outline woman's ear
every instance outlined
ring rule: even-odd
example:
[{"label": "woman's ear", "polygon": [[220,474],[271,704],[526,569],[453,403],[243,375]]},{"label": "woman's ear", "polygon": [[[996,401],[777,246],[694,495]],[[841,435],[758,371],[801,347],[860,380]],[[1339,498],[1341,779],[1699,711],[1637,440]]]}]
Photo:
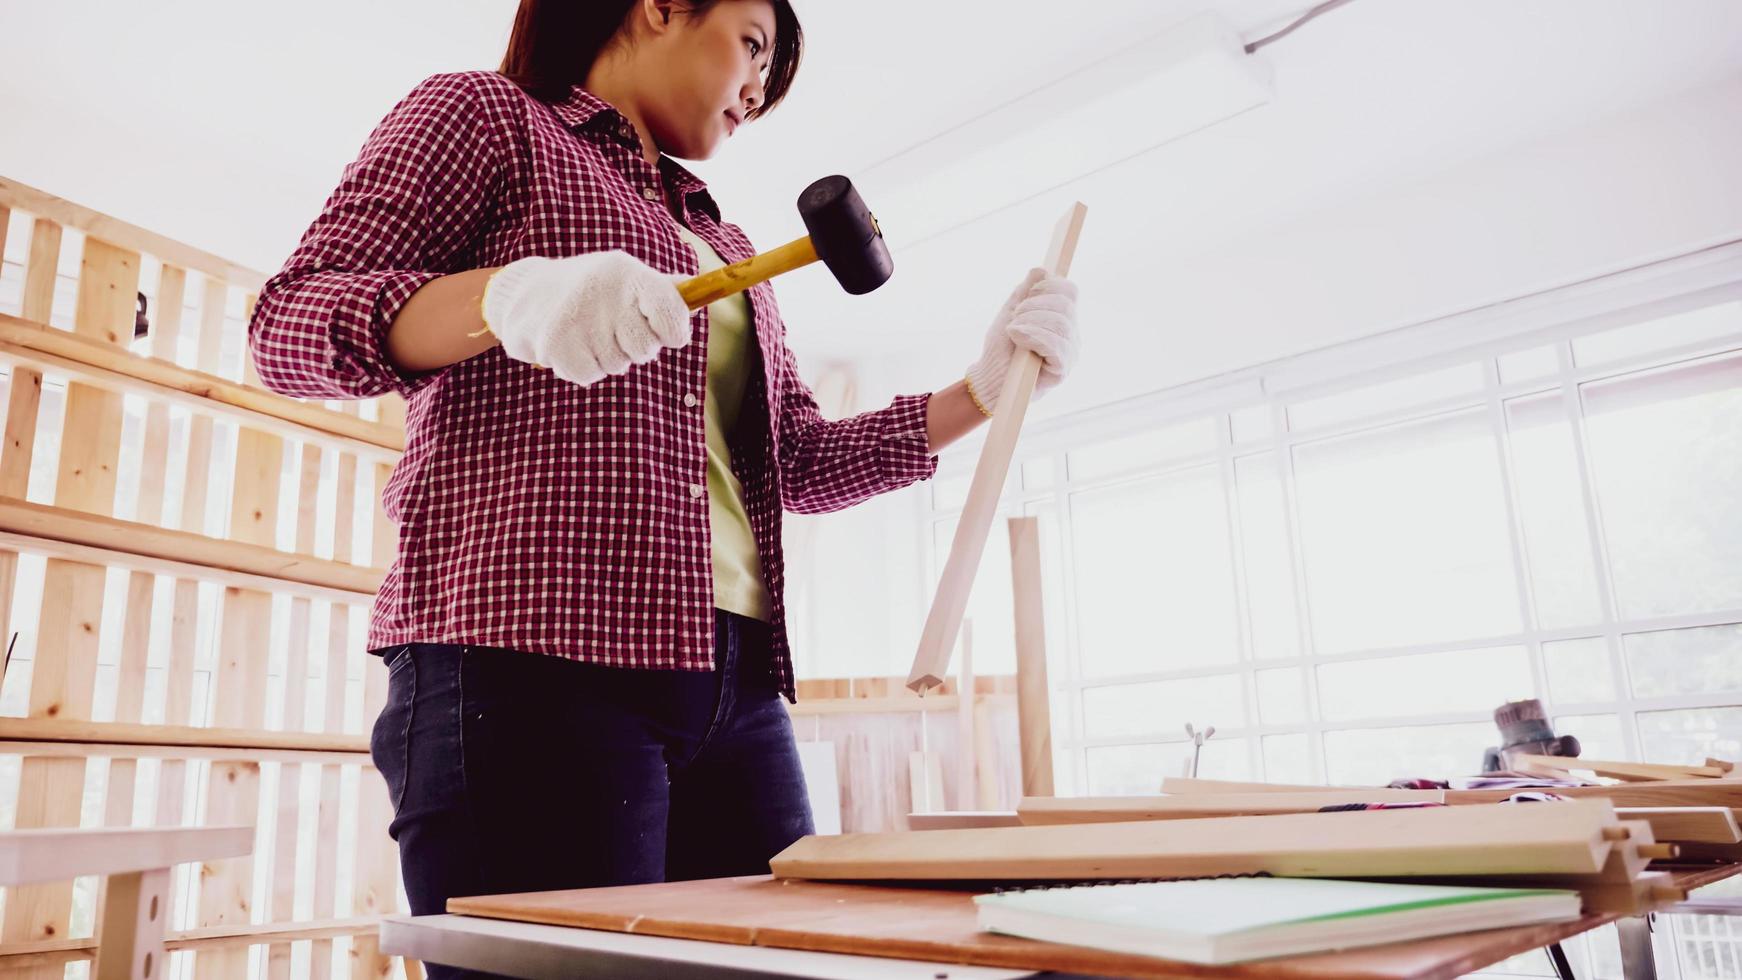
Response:
[{"label": "woman's ear", "polygon": [[638,5],[645,25],[656,34],[662,33],[670,26],[673,9],[672,0],[642,0]]}]

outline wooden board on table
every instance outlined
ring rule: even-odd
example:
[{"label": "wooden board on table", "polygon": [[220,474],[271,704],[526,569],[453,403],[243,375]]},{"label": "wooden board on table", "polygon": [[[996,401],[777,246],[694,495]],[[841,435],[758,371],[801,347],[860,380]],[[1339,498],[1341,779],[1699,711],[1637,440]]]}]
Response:
[{"label": "wooden board on table", "polygon": [[1344,791],[1350,792],[1367,791],[1379,787],[1356,787],[1323,785],[1268,783],[1219,780],[1184,777],[1165,777],[1161,789],[1164,795],[1183,795],[1231,793],[1316,793]]},{"label": "wooden board on table", "polygon": [[1378,789],[1313,793],[1238,793],[1171,796],[1095,797],[1024,797],[1016,811],[1024,825],[1041,825],[1224,817],[1316,812],[1325,807],[1364,803],[1444,803],[1444,791]]},{"label": "wooden board on table", "polygon": [[1726,807],[1616,807],[1617,817],[1629,820],[1642,820],[1650,824],[1654,836],[1657,841],[1735,844],[1742,841],[1742,833],[1733,809]]},{"label": "wooden board on table", "polygon": [[1224,966],[1202,966],[979,932],[970,892],[770,879],[760,876],[449,900],[448,912],[520,921],[726,943],[1149,980],[1189,977],[1289,980],[1435,980],[1455,977],[1612,921],[1615,915],[1588,916],[1572,922],[1496,930],[1355,950]]},{"label": "wooden board on table", "polygon": [[1592,874],[1604,867],[1614,840],[1627,836],[1604,801],[1545,806],[1416,809],[1242,817],[1235,833],[1225,818],[1100,824],[1090,827],[1067,825],[804,837],[773,858],[770,866],[777,877],[828,880],[1065,880],[1259,874],[1302,877],[1421,876],[1440,874]]},{"label": "wooden board on table", "polygon": [[[1543,787],[1541,791],[1577,799],[1592,798],[1607,798],[1617,807],[1719,806],[1742,809],[1742,780],[1724,779],[1690,779],[1598,786],[1566,787]],[[1453,805],[1498,802],[1526,789],[1485,789],[1481,790],[1446,790],[1447,802]]]},{"label": "wooden board on table", "polygon": [[1016,811],[947,811],[927,813],[916,812],[908,814],[908,829],[916,831],[1020,826],[1021,822]]},{"label": "wooden board on table", "polygon": [[1530,755],[1511,756],[1515,763],[1534,771],[1587,771],[1602,776],[1630,781],[1683,780],[1726,777],[1728,770],[1715,766],[1687,766],[1588,759],[1573,757]]},{"label": "wooden board on table", "polygon": [[[1608,798],[1616,807],[1725,807],[1742,810],[1742,780],[1697,778],[1611,785],[1564,787],[1536,787],[1533,791],[1548,792],[1572,798]],[[1169,778],[1163,781],[1163,792],[1172,795],[1198,794],[1217,792],[1271,792],[1284,793],[1341,791],[1362,792],[1364,788],[1231,782],[1195,779]],[[1499,802],[1521,792],[1531,792],[1533,787],[1495,789],[1445,790],[1445,803],[1456,805]]]}]

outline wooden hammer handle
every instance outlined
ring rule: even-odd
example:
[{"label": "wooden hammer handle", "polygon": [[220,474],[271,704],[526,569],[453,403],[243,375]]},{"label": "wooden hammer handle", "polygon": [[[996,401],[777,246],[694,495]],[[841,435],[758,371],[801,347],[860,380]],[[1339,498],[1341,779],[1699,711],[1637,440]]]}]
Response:
[{"label": "wooden hammer handle", "polygon": [[806,236],[772,250],[687,280],[679,284],[678,288],[688,308],[693,311],[777,276],[817,261],[818,257],[810,238]]},{"label": "wooden hammer handle", "polygon": [[[923,631],[907,686],[920,693],[943,684],[987,538],[1041,364],[1039,356],[1020,347],[1011,361],[969,489],[967,498]],[[1086,212],[1086,206],[1076,202],[1059,223],[1046,260],[1046,271],[1059,276],[1068,275]]]}]

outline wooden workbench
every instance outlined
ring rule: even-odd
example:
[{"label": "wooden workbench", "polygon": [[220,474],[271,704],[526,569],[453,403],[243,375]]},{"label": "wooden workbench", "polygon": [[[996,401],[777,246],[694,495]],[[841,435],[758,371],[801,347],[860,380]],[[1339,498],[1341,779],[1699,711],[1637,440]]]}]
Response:
[{"label": "wooden workbench", "polygon": [[[1215,967],[1180,963],[982,933],[976,928],[972,892],[781,880],[755,877],[459,899],[448,904],[455,929],[484,918],[630,934],[613,938],[656,937],[712,943],[1028,971],[1158,980],[1180,978],[1425,980],[1456,977],[1617,920],[1616,914],[1587,915],[1571,922],[1486,931],[1354,950]],[[1690,890],[1742,871],[1742,864],[1676,870],[1677,881]],[[580,952],[569,975],[588,975]],[[721,975],[734,975],[723,961]]]}]

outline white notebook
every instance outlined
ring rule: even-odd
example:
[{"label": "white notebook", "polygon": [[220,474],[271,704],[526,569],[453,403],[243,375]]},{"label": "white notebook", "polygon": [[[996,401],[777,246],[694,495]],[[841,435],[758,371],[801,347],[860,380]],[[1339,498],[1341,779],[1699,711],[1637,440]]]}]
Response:
[{"label": "white notebook", "polygon": [[1357,947],[1487,929],[1575,919],[1580,915],[1580,895],[1572,890],[1472,887],[1262,877],[1126,883],[1023,890],[975,897],[980,929],[1026,938],[1204,964],[1216,964]]}]

